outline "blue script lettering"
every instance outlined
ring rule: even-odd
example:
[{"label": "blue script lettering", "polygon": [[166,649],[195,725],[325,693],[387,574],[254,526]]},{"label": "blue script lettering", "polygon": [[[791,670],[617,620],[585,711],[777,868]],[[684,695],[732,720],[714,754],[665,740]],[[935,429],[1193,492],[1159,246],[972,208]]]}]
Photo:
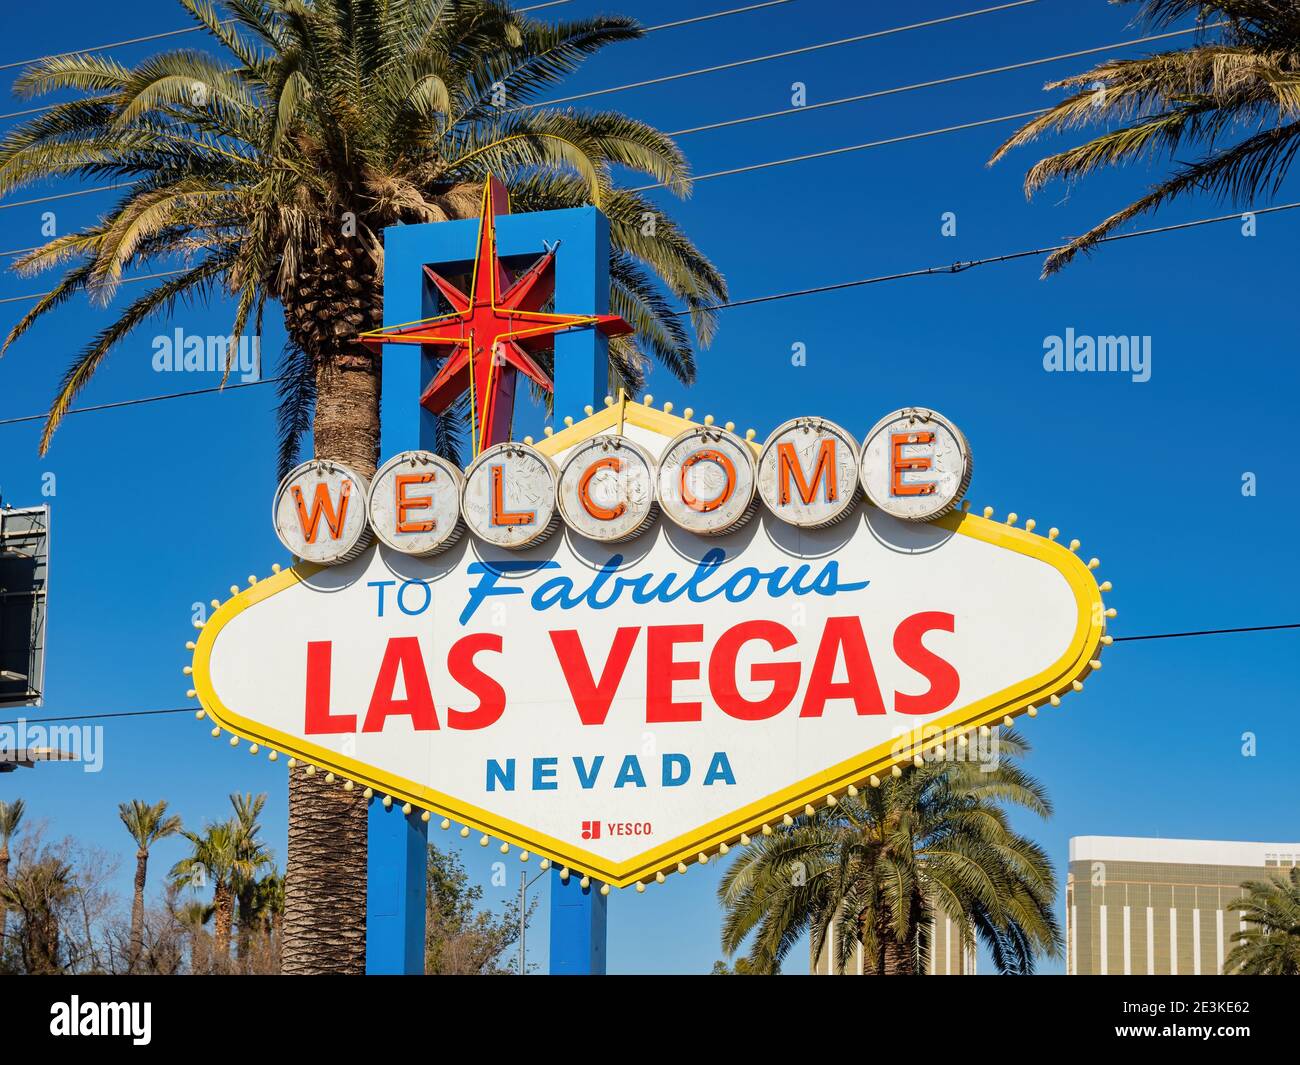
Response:
[{"label": "blue script lettering", "polygon": [[[814,575],[812,565],[779,566],[767,572],[747,565],[724,577],[716,573],[727,557],[721,548],[710,549],[685,578],[673,571],[658,577],[651,572],[632,577],[616,575],[625,558],[617,553],[611,556],[583,589],[576,588],[572,578],[560,575],[543,581],[533,592],[529,603],[538,612],[554,608],[569,610],[583,605],[598,611],[614,605],[626,593],[637,606],[653,602],[671,603],[682,597],[693,603],[705,603],[719,596],[738,604],[763,589],[773,600],[791,594],[797,597],[812,594],[828,596],[867,588],[870,581],[840,582],[837,561],[827,561]],[[463,626],[489,597],[526,594],[520,586],[500,583],[502,578],[515,573],[559,568],[559,563],[504,559],[490,563],[474,562],[468,565],[467,572],[480,578],[469,590],[468,600],[458,619]]]}]

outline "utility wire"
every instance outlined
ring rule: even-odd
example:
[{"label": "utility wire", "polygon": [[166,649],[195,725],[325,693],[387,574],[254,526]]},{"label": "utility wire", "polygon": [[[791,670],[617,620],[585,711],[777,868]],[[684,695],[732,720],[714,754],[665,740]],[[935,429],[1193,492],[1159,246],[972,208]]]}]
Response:
[{"label": "utility wire", "polygon": [[[957,274],[981,266],[1005,263],[1028,257],[1046,255],[1068,245],[1056,245],[1018,251],[981,259],[961,261],[913,270],[841,282],[703,306],[695,310],[710,311],[731,309],[844,290],[917,277]],[[1286,204],[1111,235],[1100,239],[1097,243],[1108,243],[1194,228],[1241,218],[1243,214],[1264,215],[1300,208],[1300,201]],[[70,408],[65,414],[83,413],[200,395],[279,382],[283,378],[275,377],[253,382],[243,382],[156,396],[136,398],[88,407]],[[36,421],[46,418],[46,413],[0,419],[0,426]],[[689,308],[670,312],[673,316],[684,316],[693,313]],[[124,278],[122,283],[145,278]]]},{"label": "utility wire", "polygon": [[[0,727],[31,723],[42,724],[49,722],[154,716],[184,713],[195,714],[199,708],[195,706],[148,710],[113,712],[90,714],[75,714],[0,722]],[[1300,623],[1242,627],[1114,637],[1112,642],[1168,639],[1300,629]]]},{"label": "utility wire", "polygon": [[977,78],[1014,71],[1138,45],[1197,32],[1199,29],[1185,29],[1041,58],[944,77],[785,109],[711,123],[668,132],[667,136],[681,136],[751,123],[768,119],[845,105],[922,89],[947,85]]},{"label": "utility wire", "polygon": [[764,55],[748,58],[611,87],[581,93],[523,106],[519,110],[547,107],[614,93],[732,69],[885,37],[913,30],[972,18],[1037,3],[1039,0],[1016,0],[1000,5],[866,33]]},{"label": "utility wire", "polygon": [[[706,22],[725,17],[791,3],[795,0],[764,0],[764,2],[752,4],[746,6],[724,10],[658,24],[643,28],[643,35],[674,28]],[[23,110],[0,114],[0,120],[19,118],[51,110],[59,104],[49,104]],[[135,43],[183,33],[196,32],[205,28],[201,26],[118,43],[123,44]],[[559,3],[568,3],[572,0],[555,0],[554,3],[519,9],[521,11],[537,10],[541,7],[555,6]],[[1017,4],[1011,4],[1005,6],[1016,6],[1020,4],[1035,3],[1039,0],[1017,0]],[[22,62],[0,66],[0,70],[25,65]],[[60,56],[78,55],[83,53],[77,52],[59,53]],[[949,21],[953,18],[970,17],[966,15],[937,20],[935,21]],[[618,91],[618,87],[601,91],[600,92]],[[228,19],[222,24],[229,24],[236,20]],[[30,64],[39,60],[28,60]],[[546,106],[538,104],[531,107]],[[899,31],[884,31],[886,33]],[[103,48],[112,46],[99,46]]]},{"label": "utility wire", "polygon": [[1153,634],[1113,637],[1113,642],[1157,640],[1231,634],[1300,629],[1300,623],[1215,629]]},{"label": "utility wire", "polygon": [[[1196,32],[1196,28],[1143,37],[1131,40],[964,73],[781,110],[740,117],[667,132],[667,136],[683,136],[886,97],[926,88],[935,87],[1138,45]],[[836,151],[853,151],[907,141],[1009,120],[1040,115],[1050,109],[1044,108],[1027,112],[854,146]],[[127,187],[129,182],[80,190],[49,197],[42,197],[0,205],[0,210],[44,202],[48,199],[67,198]],[[0,257],[20,255],[37,249],[28,248],[0,253]],[[665,187],[665,182],[641,187],[632,191],[643,191]],[[699,175],[695,180],[703,180],[718,174]],[[796,157],[796,161],[820,156],[815,155],[808,157]],[[617,87],[599,92],[616,91],[622,87]]]},{"label": "utility wire", "polygon": [[[53,54],[38,56],[28,60],[0,64],[0,70],[4,70],[27,66],[44,60],[104,51],[115,48],[153,41],[203,31],[205,26],[194,26],[185,28],[132,38]],[[522,13],[567,4],[572,0],[548,0],[548,2],[518,9]],[[222,25],[228,25],[238,21],[232,18],[220,21]]]}]

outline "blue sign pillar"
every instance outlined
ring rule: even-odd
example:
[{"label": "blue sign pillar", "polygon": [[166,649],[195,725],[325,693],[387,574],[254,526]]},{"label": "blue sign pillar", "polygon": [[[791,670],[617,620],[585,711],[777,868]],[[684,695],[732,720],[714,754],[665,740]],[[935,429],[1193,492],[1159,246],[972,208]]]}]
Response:
[{"label": "blue sign pillar", "polygon": [[[396,806],[386,810],[377,798],[371,803],[368,842],[367,973],[423,973],[427,826],[416,812],[404,817]],[[609,221],[595,207],[502,216],[497,221],[498,256],[535,256],[558,241],[554,308],[561,313],[605,313],[608,309]],[[384,325],[391,326],[431,317],[440,311],[422,268],[473,261],[479,225],[477,219],[392,227],[385,230]],[[403,450],[432,448],[435,419],[417,401],[435,374],[436,362],[410,346],[386,345],[382,370],[381,453],[384,460]],[[601,974],[605,973],[606,901],[595,881],[584,891],[576,874],[563,884],[556,873],[552,879],[550,959],[552,973]],[[596,329],[581,329],[556,336],[554,417],[580,417],[585,404],[601,404],[608,382],[607,340]]]}]

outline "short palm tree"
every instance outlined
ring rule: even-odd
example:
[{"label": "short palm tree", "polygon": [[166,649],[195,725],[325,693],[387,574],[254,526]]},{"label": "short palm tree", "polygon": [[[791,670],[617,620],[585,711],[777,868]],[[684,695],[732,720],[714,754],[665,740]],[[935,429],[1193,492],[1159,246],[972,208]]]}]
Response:
[{"label": "short palm tree", "polygon": [[183,828],[180,816],[167,814],[167,801],[163,800],[151,805],[138,799],[119,805],[119,816],[137,846],[133,902],[131,920],[128,971],[133,973],[138,966],[143,947],[144,901],[149,853],[151,847],[157,840],[178,834]]},{"label": "short palm tree", "polygon": [[1266,880],[1245,882],[1242,887],[1246,894],[1232,907],[1240,911],[1248,925],[1235,935],[1235,944],[1225,960],[1225,972],[1249,975],[1300,975],[1300,865],[1291,869],[1287,879],[1276,873],[1270,874]]},{"label": "short palm tree", "polygon": [[1057,882],[1049,861],[1039,846],[1010,829],[1004,804],[1019,806],[1049,817],[1051,808],[1042,787],[1013,763],[1028,747],[1014,732],[1002,732],[998,746],[999,762],[995,768],[971,762],[932,762],[862,791],[753,841],[728,868],[717,891],[725,912],[721,946],[731,956],[748,943],[749,971],[774,973],[802,933],[810,933],[814,957],[830,946],[843,966],[862,947],[864,972],[873,975],[906,975],[925,971],[929,955],[929,925],[938,912],[951,916],[966,944],[985,942],[1000,972],[1033,973],[1038,954],[1059,954],[1062,938],[1053,910]]},{"label": "short palm tree", "polygon": [[1259,196],[1279,189],[1300,146],[1300,6],[1293,0],[1114,0],[1140,4],[1140,18],[1155,28],[1168,27],[1194,15],[1203,31],[1193,46],[1136,59],[1106,61],[1086,72],[1049,84],[1046,88],[1070,90],[1071,95],[1015,132],[996,152],[990,162],[997,162],[1012,149],[1049,134],[1092,126],[1114,126],[1083,144],[1045,157],[1028,171],[1024,190],[1031,196],[1055,178],[1071,183],[1104,166],[1174,157],[1195,148],[1199,157],[1177,162],[1171,174],[1153,185],[1145,194],[1048,257],[1043,275],[1054,273],[1126,222],[1187,194],[1211,193],[1246,208]]},{"label": "short palm tree", "polygon": [[169,874],[174,882],[196,889],[211,886],[214,915],[214,955],[220,964],[228,961],[234,910],[233,882],[237,874],[239,859],[239,832],[233,819],[221,823],[208,825],[202,834],[181,832],[191,845],[191,853],[175,864]]},{"label": "short palm tree", "polygon": [[[9,865],[11,860],[10,843],[17,832],[26,810],[23,799],[15,799],[11,801],[0,801],[0,893],[8,882]],[[5,947],[6,916],[8,908],[1,893],[0,896],[0,959],[3,958]]]},{"label": "short palm tree", "polygon": [[[714,266],[648,197],[615,184],[616,171],[638,171],[679,196],[689,191],[689,167],[670,137],[620,114],[554,108],[539,98],[593,53],[642,33],[635,21],[612,15],[546,25],[490,0],[178,0],[215,40],[222,58],[200,51],[172,51],[130,67],[99,55],[63,55],[33,63],[14,84],[21,94],[71,90],[84,94],[14,128],[0,143],[0,194],[49,178],[76,176],[127,183],[127,191],[99,221],[15,260],[16,269],[30,273],[61,267],[65,273],[11,330],[7,345],[79,292],[106,302],[128,270],[178,268],[181,272],[147,287],[74,359],[55,395],[40,444],[46,449],[62,417],[113,348],[142,323],[188,300],[222,293],[234,300],[233,336],[260,334],[267,301],[280,302],[289,339],[280,368],[281,470],[297,460],[301,435],[311,428],[316,456],[348,463],[365,476],[374,473],[378,452],[380,357],[355,343],[357,333],[381,325],[384,227],[474,216],[483,180],[493,173],[505,180],[517,211],[599,205],[611,222],[610,301],[636,331],[611,343],[612,383],[637,388],[651,359],[685,382],[695,372],[690,335],[658,284],[686,305],[698,340],[708,342],[726,285]],[[365,811],[357,794],[296,773],[291,775],[284,971],[364,971]],[[444,417],[439,449],[454,454],[459,424]]]},{"label": "short palm tree", "polygon": [[17,951],[23,972],[34,976],[61,973],[65,966],[63,932],[65,909],[77,892],[76,880],[71,866],[58,857],[48,855],[20,867],[14,877],[8,880],[0,891],[0,903],[13,909],[20,918]]},{"label": "short palm tree", "polygon": [[271,864],[271,855],[260,839],[261,828],[259,818],[267,798],[265,794],[243,793],[229,796],[235,811],[234,823],[236,830],[236,859],[232,880],[232,889],[235,896],[238,927],[236,939],[236,959],[241,960],[247,955],[249,940],[257,920],[256,907],[261,886],[259,874]]}]

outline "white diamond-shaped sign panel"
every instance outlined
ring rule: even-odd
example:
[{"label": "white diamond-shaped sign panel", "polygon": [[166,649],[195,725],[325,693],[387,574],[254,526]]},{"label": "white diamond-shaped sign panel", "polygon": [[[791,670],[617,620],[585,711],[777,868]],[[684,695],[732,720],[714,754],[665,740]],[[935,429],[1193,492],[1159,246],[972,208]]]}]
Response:
[{"label": "white diamond-shaped sign panel", "polygon": [[1100,591],[1087,566],[1067,548],[1027,531],[962,513],[926,525],[900,521],[861,501],[846,519],[823,529],[800,529],[765,514],[722,536],[700,537],[662,520],[626,544],[598,544],[565,530],[526,550],[504,550],[467,536],[436,557],[412,558],[375,544],[354,560],[325,569],[304,564],[258,583],[223,605],[200,632],[194,666],[199,699],[216,725],[336,775],[619,886],[646,880],[799,811],[910,762],[936,735],[969,734],[1069,691],[1092,668],[1105,627]]}]

